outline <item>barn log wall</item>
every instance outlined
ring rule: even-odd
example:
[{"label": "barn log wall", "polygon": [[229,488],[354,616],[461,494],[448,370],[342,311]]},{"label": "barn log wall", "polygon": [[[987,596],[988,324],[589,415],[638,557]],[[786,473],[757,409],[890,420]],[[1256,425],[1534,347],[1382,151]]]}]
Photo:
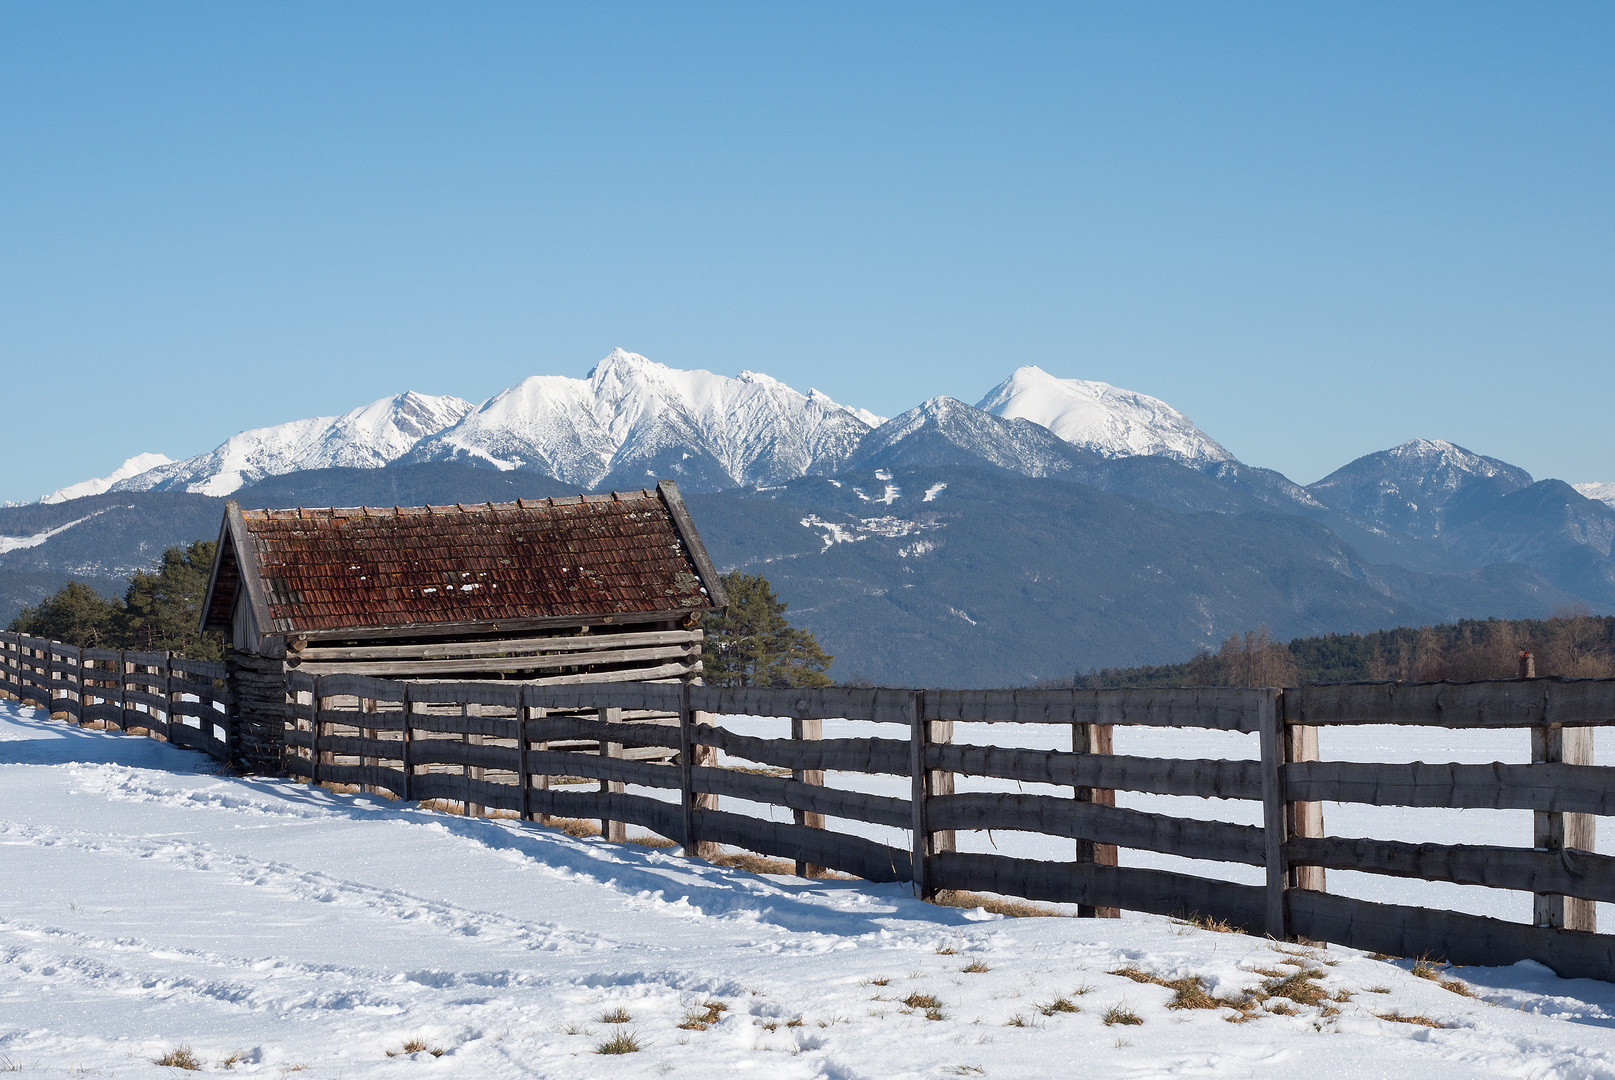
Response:
[{"label": "barn log wall", "polygon": [[[919,892],[975,890],[1078,905],[1087,914],[1113,908],[1218,918],[1255,932],[1482,966],[1536,959],[1565,976],[1615,980],[1615,935],[1595,933],[1592,904],[1615,901],[1615,859],[1593,853],[1593,818],[1615,812],[1615,769],[1592,764],[1591,730],[1615,723],[1615,680],[1517,680],[1471,684],[1321,686],[1287,690],[976,691],[722,688],[679,682],[399,682],[358,675],[291,673],[283,739],[286,771],[320,783],[371,787],[410,800],[436,799],[540,822],[551,817],[591,819],[650,831],[709,856],[720,844],[872,880],[913,882]],[[77,718],[116,714],[122,727],[166,735],[181,707],[174,688],[201,688],[211,669],[157,654],[101,655],[0,634],[0,689]],[[1316,729],[1333,724],[1426,724],[1455,730],[1511,727],[1533,735],[1533,764],[1346,763],[1319,760]],[[1424,844],[1327,835],[1321,803],[1530,809],[1540,823],[1532,846]],[[1362,901],[1324,891],[1324,867],[1515,890],[1537,896],[1535,926],[1425,908]],[[1103,728],[1127,724],[1207,728],[1256,734],[1263,753],[1258,761],[1141,758],[1110,754]],[[1109,794],[1118,790],[1256,801],[1263,807],[1261,828],[1117,808]],[[955,851],[951,834],[981,828],[1068,837],[1078,844],[1069,863]],[[1109,845],[1266,868],[1266,885],[1252,887],[1191,873],[1122,867],[1097,856]],[[1037,751],[955,742],[957,723],[1068,724],[1073,751]],[[826,787],[826,772],[908,777],[908,799]],[[955,792],[957,774],[1062,786],[1069,794]],[[790,738],[744,736],[722,727],[723,714],[791,718]],[[821,738],[824,718],[902,725],[902,737]],[[901,846],[851,834],[845,822],[910,832]],[[224,706],[191,693],[183,707],[223,715]],[[231,741],[242,730],[215,725]],[[767,821],[754,807],[781,809]]]}]

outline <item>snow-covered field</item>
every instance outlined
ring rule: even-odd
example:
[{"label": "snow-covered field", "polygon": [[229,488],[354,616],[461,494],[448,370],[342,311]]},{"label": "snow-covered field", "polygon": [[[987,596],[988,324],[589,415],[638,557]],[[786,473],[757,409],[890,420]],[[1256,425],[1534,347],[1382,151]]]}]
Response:
[{"label": "snow-covered field", "polygon": [[[666,851],[569,838],[550,829],[437,814],[371,797],[335,795],[290,782],[214,776],[205,758],[141,738],[78,729],[7,702],[0,710],[0,1066],[25,1076],[179,1076],[151,1061],[184,1045],[209,1072],[323,1077],[752,1075],[766,1077],[1108,1077],[1301,1075],[1311,1077],[1615,1077],[1615,986],[1558,979],[1538,965],[1449,971],[1480,995],[1465,998],[1407,970],[1345,949],[1299,950],[1150,917],[1010,919],[916,903],[901,886],[765,878],[688,860]],[[1198,976],[1211,995],[1235,998],[1307,963],[1333,999],[1308,1006],[1277,997],[1248,1009],[1168,1009],[1174,990],[1109,973],[1127,965],[1167,980]],[[617,1057],[594,1052],[620,1030],[643,1048]],[[1116,1007],[1135,1014],[1141,1025],[1106,1025]],[[1441,1028],[1379,1018],[1422,1015]],[[714,1020],[681,1028],[690,1014]]]}]

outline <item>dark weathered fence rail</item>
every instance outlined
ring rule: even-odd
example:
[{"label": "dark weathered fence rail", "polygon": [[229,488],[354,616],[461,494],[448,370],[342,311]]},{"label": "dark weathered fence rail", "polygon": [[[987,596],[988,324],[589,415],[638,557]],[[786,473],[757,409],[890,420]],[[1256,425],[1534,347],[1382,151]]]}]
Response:
[{"label": "dark weathered fence rail", "polygon": [[[876,881],[910,881],[923,896],[953,888],[1075,904],[1090,913],[1119,908],[1171,915],[1199,913],[1267,934],[1479,965],[1537,959],[1565,975],[1615,980],[1615,935],[1596,934],[1595,902],[1615,902],[1615,859],[1595,854],[1593,818],[1615,810],[1615,770],[1592,764],[1591,730],[1615,723],[1615,680],[1531,679],[1469,684],[1363,684],[1277,689],[947,691],[835,688],[800,690],[712,687],[682,683],[527,684],[504,682],[395,682],[359,674],[290,674],[285,768],[315,783],[354,785],[412,800],[442,799],[477,813],[500,810],[534,822],[554,817],[598,819],[608,839],[634,824],[703,854],[722,844],[794,861],[800,874],[821,866]],[[162,654],[105,653],[0,634],[0,688],[73,717],[150,730],[185,746],[210,737],[203,749],[227,758],[230,733],[219,665],[199,665]],[[1513,727],[1532,733],[1532,764],[1355,763],[1318,761],[1318,728],[1353,724],[1423,724],[1455,731]],[[1532,810],[1535,822],[1531,846],[1437,844],[1325,835],[1323,803]],[[1365,901],[1326,892],[1326,868],[1523,891],[1534,895],[1534,926],[1450,911]],[[1256,735],[1260,760],[1138,757],[1109,753],[1117,725],[1208,729]],[[1260,827],[1117,807],[1115,790],[1248,801],[1261,806]],[[1024,832],[1072,840],[1074,859],[1058,861],[956,851],[960,830]],[[1246,885],[1199,874],[1116,865],[1116,847],[1265,868],[1265,884]],[[957,741],[958,723],[1052,725],[1069,731],[1071,750],[1030,750]],[[1071,794],[956,791],[959,775],[1058,786]],[[724,729],[722,715],[790,718],[791,737],[767,738]],[[825,772],[883,776],[906,797],[825,786]],[[892,726],[863,737],[820,738],[825,718]],[[907,832],[902,846],[852,834],[846,822]],[[788,810],[790,822],[737,811],[725,799]]]},{"label": "dark weathered fence rail", "polygon": [[85,648],[13,633],[0,633],[0,692],[82,723],[99,722],[126,730],[143,730],[180,746],[202,751],[221,761],[229,760],[232,740],[226,672],[224,663],[192,660],[168,653]]}]

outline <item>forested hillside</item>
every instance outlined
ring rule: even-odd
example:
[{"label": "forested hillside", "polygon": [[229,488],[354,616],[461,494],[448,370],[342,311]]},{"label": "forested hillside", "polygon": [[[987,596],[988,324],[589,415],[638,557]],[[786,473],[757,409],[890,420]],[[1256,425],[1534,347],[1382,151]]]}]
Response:
[{"label": "forested hillside", "polygon": [[1077,685],[1091,687],[1190,685],[1264,686],[1371,680],[1414,681],[1466,681],[1517,677],[1521,651],[1532,653],[1536,675],[1587,678],[1615,678],[1615,617],[1592,616],[1583,608],[1571,608],[1547,619],[1467,620],[1435,626],[1405,627],[1362,634],[1335,634],[1296,638],[1283,645],[1265,629],[1230,636],[1216,653],[1205,652],[1183,663],[1097,670],[1063,679],[1045,680],[1039,685]]}]

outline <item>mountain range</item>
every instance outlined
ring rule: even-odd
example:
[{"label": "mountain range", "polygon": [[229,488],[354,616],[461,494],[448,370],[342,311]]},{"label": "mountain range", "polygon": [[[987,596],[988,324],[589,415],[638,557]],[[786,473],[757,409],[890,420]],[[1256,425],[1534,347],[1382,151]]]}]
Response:
[{"label": "mountain range", "polygon": [[1417,440],[1358,459],[1308,487],[1242,462],[1167,403],[1135,392],[1022,366],[974,405],[940,396],[888,419],[749,371],[735,377],[675,370],[617,349],[581,379],[533,376],[481,404],[405,392],[349,412],[240,433],[213,451],[180,461],[133,459],[111,476],[66,487],[36,504],[0,509],[0,617],[74,576],[107,591],[169,544],[215,534],[223,495],[254,506],[471,502],[646,486],[659,478],[679,481],[720,568],[763,572],[838,660],[835,675],[906,684],[1010,685],[1090,667],[1177,660],[1263,622],[1282,637],[1468,618],[1537,616],[1575,603],[1615,611],[1615,485],[1572,487],[1440,440]]}]

